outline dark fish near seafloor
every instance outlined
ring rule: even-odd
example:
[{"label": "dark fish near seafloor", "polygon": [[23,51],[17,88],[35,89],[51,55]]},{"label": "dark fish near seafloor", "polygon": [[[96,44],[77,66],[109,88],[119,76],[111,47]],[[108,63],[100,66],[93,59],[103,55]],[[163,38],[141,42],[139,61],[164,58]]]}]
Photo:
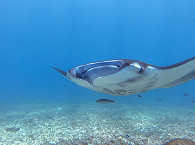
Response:
[{"label": "dark fish near seafloor", "polygon": [[143,96],[139,94],[137,94],[137,97],[142,98]]},{"label": "dark fish near seafloor", "polygon": [[115,101],[114,100],[106,99],[99,99],[95,101],[97,102],[95,103],[115,103]]}]

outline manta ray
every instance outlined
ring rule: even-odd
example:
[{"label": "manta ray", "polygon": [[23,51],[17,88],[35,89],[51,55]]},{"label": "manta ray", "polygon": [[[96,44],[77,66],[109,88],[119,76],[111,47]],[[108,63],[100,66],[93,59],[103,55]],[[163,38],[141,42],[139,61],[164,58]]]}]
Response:
[{"label": "manta ray", "polygon": [[69,80],[79,85],[102,93],[116,96],[129,95],[141,93],[151,90],[159,88],[167,88],[178,85],[185,82],[195,78],[195,57],[183,61],[169,66],[157,66],[150,64],[148,64],[138,60],[121,59],[115,60],[101,61],[82,65],[75,67],[71,69],[66,72],[58,68],[52,67],[57,71],[63,75]]}]

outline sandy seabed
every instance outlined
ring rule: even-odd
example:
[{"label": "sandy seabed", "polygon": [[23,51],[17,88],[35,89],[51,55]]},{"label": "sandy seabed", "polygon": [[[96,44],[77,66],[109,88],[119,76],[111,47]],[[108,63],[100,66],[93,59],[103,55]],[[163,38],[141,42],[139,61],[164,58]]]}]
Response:
[{"label": "sandy seabed", "polygon": [[57,106],[46,107],[43,105],[37,105],[37,110],[25,111],[22,110],[14,111],[1,112],[0,121],[0,145],[162,145],[174,138],[186,138],[195,141],[195,107],[191,108],[180,107],[158,106],[153,106],[153,107],[141,105],[136,105],[134,106],[126,104],[65,104]]}]

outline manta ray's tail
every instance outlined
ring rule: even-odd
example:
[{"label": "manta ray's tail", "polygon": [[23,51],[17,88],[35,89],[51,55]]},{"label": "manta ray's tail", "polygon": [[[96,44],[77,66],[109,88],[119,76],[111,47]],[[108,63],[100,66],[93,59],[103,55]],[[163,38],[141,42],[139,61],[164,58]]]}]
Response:
[{"label": "manta ray's tail", "polygon": [[194,78],[195,78],[195,57],[191,58],[173,65],[165,67],[159,67],[160,71],[160,75],[159,84],[162,84],[158,87],[166,88],[174,86],[185,82]]}]

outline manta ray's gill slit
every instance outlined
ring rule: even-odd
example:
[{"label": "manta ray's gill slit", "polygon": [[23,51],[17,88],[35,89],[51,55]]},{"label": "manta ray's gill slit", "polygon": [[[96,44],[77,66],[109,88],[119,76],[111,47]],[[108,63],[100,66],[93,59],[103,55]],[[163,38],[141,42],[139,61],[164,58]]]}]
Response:
[{"label": "manta ray's gill slit", "polygon": [[137,76],[133,78],[130,78],[125,81],[118,83],[119,86],[123,86],[130,83],[136,82],[142,79],[144,76],[140,75],[141,76]]},{"label": "manta ray's gill slit", "polygon": [[123,95],[130,94],[134,94],[135,92],[131,90],[119,89],[111,90],[107,88],[103,88],[103,91],[106,93],[114,95]]},{"label": "manta ray's gill slit", "polygon": [[103,88],[103,91],[110,94],[115,94],[112,90],[105,88]]},{"label": "manta ray's gill slit", "polygon": [[149,80],[151,81],[147,82],[147,85],[143,87],[141,92],[145,92],[146,91],[151,89],[149,88],[152,88],[158,80],[158,76],[160,75],[156,74]]},{"label": "manta ray's gill slit", "polygon": [[127,91],[128,90],[122,89],[118,89],[114,90],[115,93],[121,95],[125,94]]},{"label": "manta ray's gill slit", "polygon": [[136,93],[136,90],[132,90],[120,89],[116,89],[112,91],[117,95],[123,95],[132,94]]}]

